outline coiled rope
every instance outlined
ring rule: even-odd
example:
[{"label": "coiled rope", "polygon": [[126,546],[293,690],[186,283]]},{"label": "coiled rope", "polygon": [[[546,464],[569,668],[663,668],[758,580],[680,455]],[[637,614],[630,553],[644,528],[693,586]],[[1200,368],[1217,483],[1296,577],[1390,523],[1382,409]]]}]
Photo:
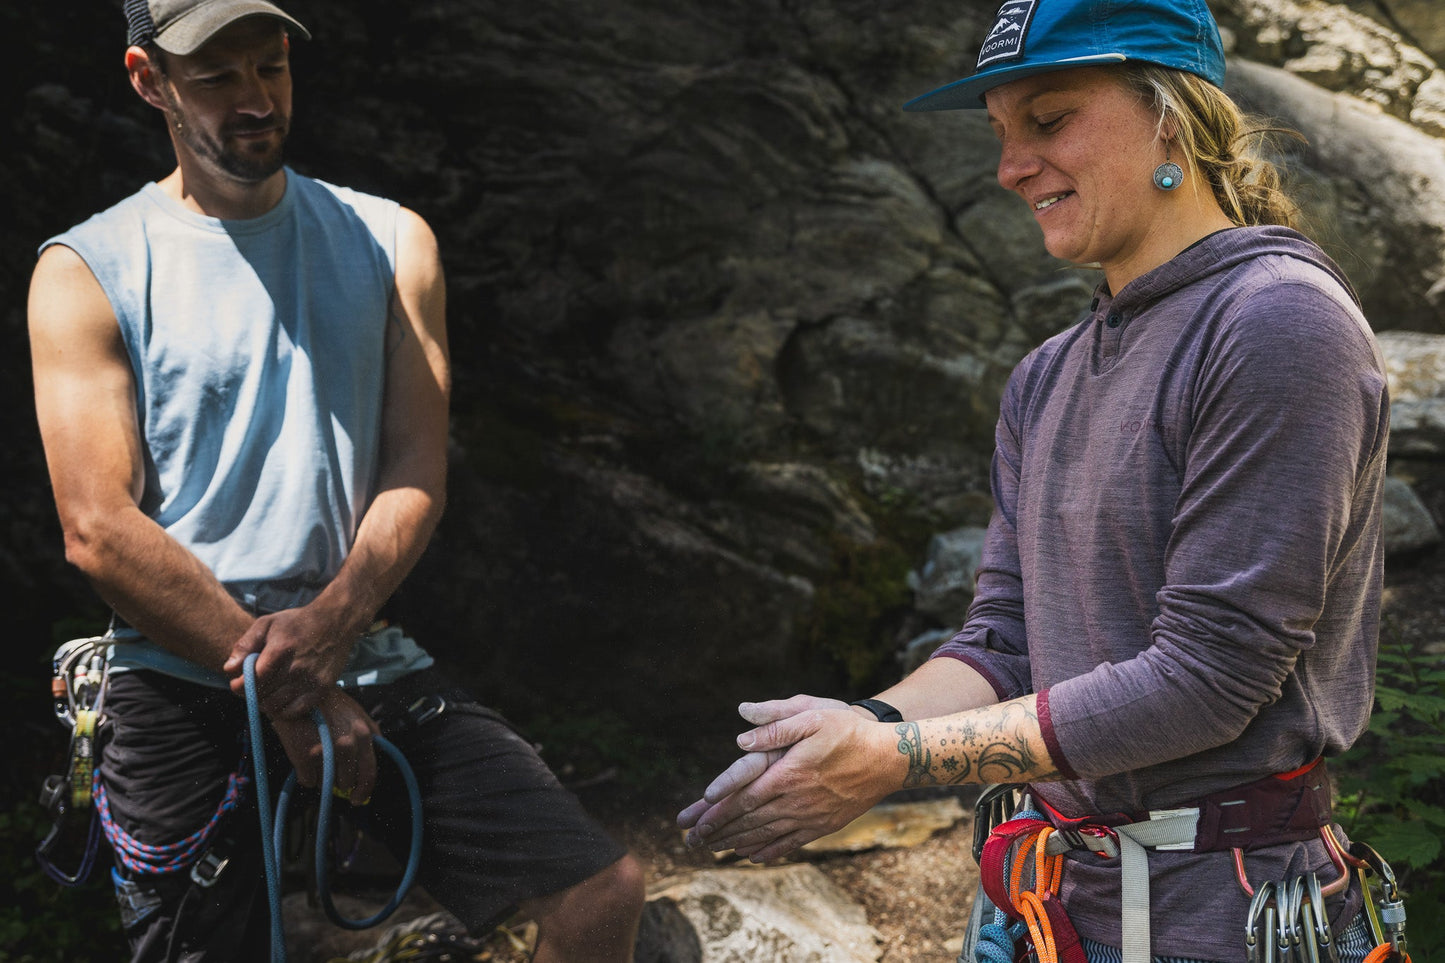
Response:
[{"label": "coiled rope", "polygon": [[[410,850],[403,877],[390,901],[373,916],[358,921],[344,917],[335,909],[330,892],[330,871],[326,854],[326,841],[329,837],[335,775],[334,748],[328,725],[320,710],[313,710],[312,716],[317,725],[323,757],[315,862],[318,895],[328,918],[337,925],[349,929],[363,929],[380,923],[395,911],[412,885],[420,862],[423,820],[419,787],[413,772],[401,753],[390,741],[378,734],[373,743],[395,762],[406,783],[412,814]],[[251,748],[261,830],[261,841],[271,920],[272,963],[285,963],[286,958],[281,903],[280,859],[289,800],[297,781],[296,772],[292,771],[283,785],[274,816],[269,807],[269,789],[254,666],[259,653],[251,653],[243,662],[243,672]]]}]

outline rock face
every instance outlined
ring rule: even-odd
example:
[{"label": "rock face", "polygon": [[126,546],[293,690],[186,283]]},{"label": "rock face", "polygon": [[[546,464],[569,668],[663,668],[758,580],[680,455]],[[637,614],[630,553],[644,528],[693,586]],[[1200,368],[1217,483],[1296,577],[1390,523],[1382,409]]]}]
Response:
[{"label": "rock face", "polygon": [[1379,336],[1380,345],[1386,359],[1391,399],[1391,453],[1399,456],[1437,459],[1445,455],[1445,336],[1424,334],[1417,332],[1386,332]]},{"label": "rock face", "polygon": [[[670,915],[674,909],[690,924],[699,945],[698,963],[754,963],[765,960],[780,963],[875,963],[880,958],[879,935],[868,923],[862,909],[816,868],[805,863],[746,871],[701,871],[683,878],[662,883],[649,892],[649,913],[658,916]],[[674,957],[680,962],[689,958],[686,950]]]},{"label": "rock face", "polygon": [[[1013,364],[1085,307],[1097,276],[1050,260],[1025,207],[995,184],[996,144],[982,116],[903,114],[905,99],[969,72],[992,11],[987,4],[762,2],[565,4],[446,0],[411,4],[293,2],[316,39],[296,46],[297,101],[293,161],[299,171],[396,197],[434,225],[447,269],[455,386],[451,499],[441,533],[394,607],[401,621],[492,701],[519,715],[605,709],[639,730],[695,733],[698,723],[728,727],[735,702],[813,688],[865,690],[896,671],[895,650],[944,620],[915,606],[906,578],[923,564],[931,536],[987,523],[987,468],[998,395]],[[1215,6],[1233,41],[1232,89],[1304,131],[1310,145],[1292,155],[1305,208],[1325,227],[1321,239],[1351,273],[1377,329],[1442,332],[1441,151],[1429,105],[1440,105],[1440,32],[1427,3],[1220,3]],[[119,10],[109,0],[79,0],[38,13],[16,3],[0,11],[0,24],[29,39],[8,123],[17,151],[4,162],[13,216],[0,222],[9,357],[24,359],[24,291],[38,243],[170,169],[159,125],[124,83]],[[98,613],[92,595],[64,566],[24,379],[10,380],[3,409],[17,460],[4,482],[8,521],[0,577],[34,604],[20,633],[41,649],[58,618]]]}]

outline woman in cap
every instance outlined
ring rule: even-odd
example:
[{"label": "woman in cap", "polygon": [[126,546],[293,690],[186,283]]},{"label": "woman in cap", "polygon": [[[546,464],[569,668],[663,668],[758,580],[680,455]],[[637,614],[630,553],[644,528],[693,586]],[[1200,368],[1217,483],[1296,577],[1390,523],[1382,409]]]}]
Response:
[{"label": "woman in cap", "polygon": [[1047,822],[1115,843],[1112,852],[1068,852],[1059,897],[1089,960],[1246,960],[1246,923],[1278,884],[1281,898],[1318,881],[1331,926],[1320,925],[1315,941],[1346,960],[1363,958],[1371,943],[1331,816],[1322,758],[1343,752],[1365,729],[1371,709],[1383,563],[1380,521],[1389,407],[1382,358],[1348,281],[1321,249],[1292,228],[1295,215],[1272,166],[1250,149],[1248,121],[1223,91],[1224,57],[1217,29],[1203,0],[1012,0],[1000,8],[973,75],[908,103],[906,109],[985,109],[1001,145],[998,181],[1030,206],[1053,256],[1102,269],[1102,280],[1082,320],[1029,354],[1015,369],[1002,398],[992,476],[995,507],[966,625],[920,669],[876,698],[851,705],[809,696],[741,706],[753,729],[738,738],[746,753],[678,817],[693,843],[763,861],[839,828],[895,790],[921,785],[1024,783]]}]

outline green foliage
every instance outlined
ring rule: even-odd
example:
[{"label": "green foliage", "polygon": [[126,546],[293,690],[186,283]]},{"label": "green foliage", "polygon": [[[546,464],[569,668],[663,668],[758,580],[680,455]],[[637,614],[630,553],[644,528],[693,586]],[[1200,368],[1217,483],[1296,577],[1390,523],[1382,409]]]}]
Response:
[{"label": "green foliage", "polygon": [[1382,642],[1377,673],[1376,708],[1366,735],[1337,762],[1340,797],[1337,813],[1349,836],[1372,845],[1392,866],[1406,895],[1410,952],[1415,959],[1430,959],[1445,951],[1445,920],[1437,911],[1445,902],[1445,861],[1441,841],[1445,834],[1445,664],[1416,652],[1395,636]]},{"label": "green foliage", "polygon": [[910,569],[908,556],[898,545],[884,538],[863,546],[840,539],[834,541],[832,568],[826,578],[817,583],[807,638],[812,648],[838,662],[846,673],[849,688],[860,689],[873,682],[892,652],[890,635],[891,619],[909,607],[911,598],[906,578]]},{"label": "green foliage", "polygon": [[[0,904],[0,963],[37,963],[62,960],[71,963],[104,963],[124,956],[115,899],[107,880],[110,852],[103,844],[91,882],[77,888],[63,888],[42,873],[32,853],[49,829],[50,819],[38,802],[21,800],[10,812],[0,813],[0,868],[11,891]],[[75,865],[61,865],[62,870],[73,873]]]}]

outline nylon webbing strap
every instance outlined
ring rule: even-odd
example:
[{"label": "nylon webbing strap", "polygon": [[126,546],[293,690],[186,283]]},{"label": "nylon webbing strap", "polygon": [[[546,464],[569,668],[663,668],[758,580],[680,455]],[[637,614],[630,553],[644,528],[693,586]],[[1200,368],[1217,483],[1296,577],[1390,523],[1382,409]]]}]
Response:
[{"label": "nylon webbing strap", "polygon": [[1123,963],[1150,963],[1151,958],[1149,873],[1146,847],[1176,845],[1194,841],[1199,813],[1197,809],[1183,813],[1117,826],[1121,851],[1122,937]]}]

